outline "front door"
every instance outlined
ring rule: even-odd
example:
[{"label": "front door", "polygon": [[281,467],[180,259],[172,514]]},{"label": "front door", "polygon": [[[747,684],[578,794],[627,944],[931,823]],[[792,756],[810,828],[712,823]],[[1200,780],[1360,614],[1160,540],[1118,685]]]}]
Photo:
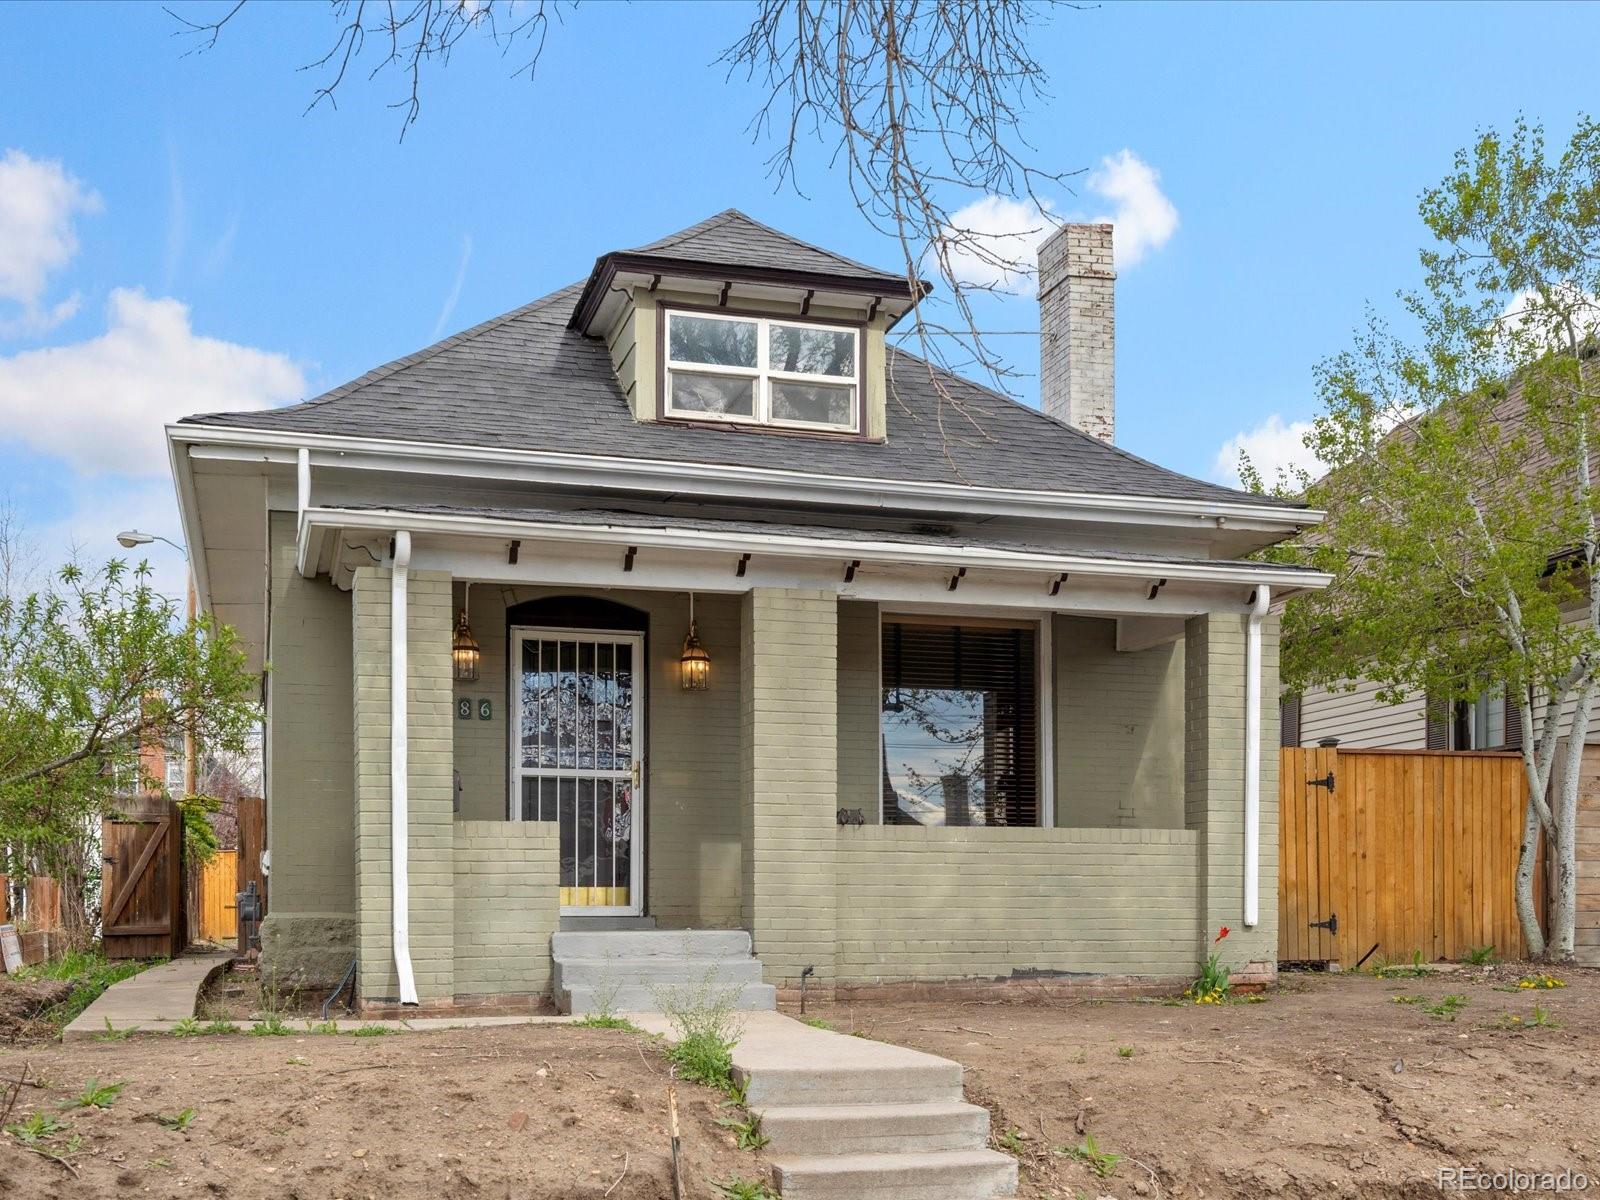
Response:
[{"label": "front door", "polygon": [[586,630],[517,627],[511,636],[514,730],[511,819],[550,821],[559,825],[560,899],[562,913],[638,915],[642,908],[642,787],[644,655],[643,635]]}]

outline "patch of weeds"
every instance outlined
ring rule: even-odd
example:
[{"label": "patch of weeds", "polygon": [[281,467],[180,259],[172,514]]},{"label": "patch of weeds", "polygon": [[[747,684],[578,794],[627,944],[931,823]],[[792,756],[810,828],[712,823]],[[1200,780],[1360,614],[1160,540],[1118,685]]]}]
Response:
[{"label": "patch of weeds", "polygon": [[109,1084],[102,1084],[96,1079],[91,1079],[80,1094],[60,1107],[67,1108],[79,1107],[84,1108],[109,1109],[126,1085],[126,1081]]},{"label": "patch of weeds", "polygon": [[196,1036],[203,1032],[203,1027],[196,1017],[186,1017],[177,1022],[170,1031],[171,1036],[183,1038]]},{"label": "patch of weeds", "polygon": [[814,1028],[831,1031],[834,1027],[822,1017],[806,1017],[801,1019],[802,1023]]},{"label": "patch of weeds", "polygon": [[1056,1152],[1067,1155],[1089,1167],[1098,1178],[1105,1179],[1113,1176],[1123,1158],[1121,1154],[1100,1150],[1092,1133],[1085,1133],[1083,1141],[1076,1147],[1060,1147]]},{"label": "patch of weeds", "polygon": [[711,1181],[726,1200],[781,1200],[778,1194],[765,1182],[736,1177],[723,1181]]},{"label": "patch of weeds", "polygon": [[1025,1147],[1019,1130],[1012,1128],[1008,1128],[996,1136],[996,1144],[1003,1149],[1014,1156],[1020,1156],[1023,1152]]},{"label": "patch of weeds", "polygon": [[340,1032],[337,1021],[331,1020],[314,1022],[308,1019],[306,1023],[307,1032],[316,1035],[335,1035]]},{"label": "patch of weeds", "polygon": [[756,1151],[769,1144],[770,1138],[761,1130],[761,1117],[757,1114],[745,1113],[741,1116],[718,1118],[716,1124],[735,1133],[738,1150]]},{"label": "patch of weeds", "polygon": [[1119,1058],[1126,1059],[1131,1059],[1135,1053],[1135,1048],[1130,1046],[1118,1046],[1116,1052]]},{"label": "patch of weeds", "polygon": [[686,989],[664,988],[657,990],[654,997],[660,1009],[668,1018],[679,1037],[665,1052],[682,1078],[716,1088],[738,1100],[742,1099],[732,1077],[732,1053],[742,1031],[734,1012],[740,987],[720,987],[714,970],[695,987]]},{"label": "patch of weeds", "polygon": [[70,1128],[67,1124],[51,1113],[42,1111],[34,1113],[24,1121],[4,1127],[5,1131],[15,1137],[25,1145],[32,1147]]},{"label": "patch of weeds", "polygon": [[1421,950],[1414,950],[1410,964],[1399,964],[1383,963],[1375,968],[1374,974],[1380,979],[1417,978],[1432,974],[1423,964]]},{"label": "patch of weeds", "polygon": [[1521,1030],[1539,1028],[1560,1028],[1559,1024],[1553,1020],[1550,1011],[1535,1003],[1531,1016],[1525,1018],[1519,1014],[1503,1014],[1497,1023],[1500,1027],[1513,1030]]},{"label": "patch of weeds", "polygon": [[1516,986],[1520,990],[1538,990],[1563,988],[1567,986],[1564,981],[1548,973],[1542,973],[1537,975],[1525,976],[1519,979]]},{"label": "patch of weeds", "polygon": [[572,1023],[576,1027],[610,1029],[638,1033],[642,1032],[635,1024],[625,1017],[613,1014],[593,1012]]},{"label": "patch of weeds", "polygon": [[1226,997],[1231,985],[1231,969],[1221,962],[1221,955],[1214,948],[1230,934],[1229,926],[1223,925],[1212,942],[1213,950],[1202,967],[1198,979],[1185,990],[1184,997],[1197,1004],[1221,1004]]},{"label": "patch of weeds", "polygon": [[173,1115],[162,1115],[158,1114],[155,1118],[156,1122],[163,1127],[180,1133],[186,1131],[195,1119],[197,1114],[194,1108],[188,1107]]},{"label": "patch of weeds", "polygon": [[301,1056],[293,1056],[286,1060],[286,1065],[309,1066],[311,1061]]},{"label": "patch of weeds", "polygon": [[201,1032],[210,1035],[231,1035],[239,1032],[232,1021],[220,1018],[212,1020],[204,1026]]},{"label": "patch of weeds", "polygon": [[369,1024],[358,1027],[353,1032],[353,1036],[360,1037],[374,1037],[385,1036],[398,1032],[393,1029],[385,1026]]},{"label": "patch of weeds", "polygon": [[173,1165],[170,1159],[163,1157],[157,1157],[147,1161],[146,1165],[147,1169],[158,1170],[164,1170],[171,1169]]},{"label": "patch of weeds", "polygon": [[246,1031],[249,1036],[263,1037],[268,1036],[288,1036],[291,1032],[290,1028],[276,1012],[269,1012],[262,1020],[255,1023]]},{"label": "patch of weeds", "polygon": [[105,1028],[103,1032],[93,1035],[94,1040],[106,1042],[115,1042],[125,1040],[136,1030],[137,1026],[131,1026],[120,1030],[114,1027],[109,1017],[104,1020]]},{"label": "patch of weeds", "polygon": [[1422,1005],[1422,1010],[1433,1017],[1454,1022],[1457,1013],[1468,1004],[1467,997],[1457,994],[1447,994],[1435,1003]]},{"label": "patch of weeds", "polygon": [[1495,946],[1491,945],[1473,947],[1469,949],[1463,960],[1466,964],[1476,966],[1487,965],[1495,961]]},{"label": "patch of weeds", "polygon": [[733,1044],[711,1031],[697,1031],[683,1037],[667,1049],[667,1057],[674,1063],[681,1078],[706,1085],[726,1092],[734,1087],[732,1072],[732,1054]]},{"label": "patch of weeds", "polygon": [[148,960],[106,960],[99,952],[75,951],[49,962],[21,968],[11,977],[19,981],[54,980],[71,982],[74,986],[66,999],[41,1015],[41,1019],[57,1034],[81,1013],[111,985],[167,961],[163,958]]},{"label": "patch of weeds", "polygon": [[1392,1002],[1397,1004],[1408,1005],[1422,1005],[1425,1001],[1425,997],[1418,995],[1403,994],[1392,997]]}]

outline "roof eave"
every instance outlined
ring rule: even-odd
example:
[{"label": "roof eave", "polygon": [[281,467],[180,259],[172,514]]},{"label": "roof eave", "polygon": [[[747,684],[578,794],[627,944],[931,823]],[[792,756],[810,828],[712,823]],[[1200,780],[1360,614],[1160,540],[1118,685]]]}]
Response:
[{"label": "roof eave", "polygon": [[907,301],[907,311],[931,291],[931,284],[919,279],[915,289],[907,278],[846,273],[821,272],[742,265],[730,265],[638,252],[612,252],[598,258],[568,322],[568,328],[587,334],[618,273],[630,271],[667,278],[709,279],[790,288],[800,291],[821,291]]}]

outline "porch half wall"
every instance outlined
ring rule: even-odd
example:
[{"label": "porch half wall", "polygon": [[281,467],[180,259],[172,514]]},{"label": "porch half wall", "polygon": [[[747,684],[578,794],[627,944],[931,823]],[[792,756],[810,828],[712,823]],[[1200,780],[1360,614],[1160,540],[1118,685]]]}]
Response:
[{"label": "porch half wall", "polygon": [[1030,978],[1081,974],[1168,977],[1190,976],[1194,967],[1197,898],[1197,833],[1184,829],[978,829],[877,825],[837,830],[837,971],[841,983]]}]

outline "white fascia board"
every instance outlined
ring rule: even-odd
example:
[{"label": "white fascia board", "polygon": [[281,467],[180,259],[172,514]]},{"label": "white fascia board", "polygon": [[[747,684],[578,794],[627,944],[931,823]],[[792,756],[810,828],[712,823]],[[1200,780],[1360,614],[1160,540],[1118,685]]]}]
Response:
[{"label": "white fascia board", "polygon": [[212,606],[209,590],[209,575],[206,549],[204,545],[188,447],[170,436],[168,442],[169,465],[173,478],[180,521],[185,544],[188,549],[188,563],[196,593],[196,605],[203,611],[210,611]]},{"label": "white fascia board", "polygon": [[1261,582],[1289,590],[1325,587],[1333,577],[1321,572],[1277,566],[1245,567],[1229,564],[1138,562],[1067,553],[1047,554],[978,547],[925,545],[857,539],[689,529],[657,529],[612,525],[565,525],[456,514],[419,513],[402,510],[311,508],[302,517],[300,532],[302,564],[316,561],[309,548],[315,530],[408,531],[427,534],[600,545],[650,547],[731,554],[758,553],[764,556],[933,567],[1080,574],[1101,578],[1181,581],[1254,587]]},{"label": "white fascia board", "polygon": [[169,440],[190,443],[196,458],[296,464],[301,447],[310,449],[312,467],[422,474],[451,478],[729,498],[749,501],[753,496],[772,504],[808,504],[1122,524],[1153,524],[1182,529],[1221,528],[1287,534],[1325,520],[1323,511],[1262,504],[979,487],[938,482],[856,478],[778,469],[535,451],[312,434],[284,434],[230,427],[175,424],[166,426]]}]

